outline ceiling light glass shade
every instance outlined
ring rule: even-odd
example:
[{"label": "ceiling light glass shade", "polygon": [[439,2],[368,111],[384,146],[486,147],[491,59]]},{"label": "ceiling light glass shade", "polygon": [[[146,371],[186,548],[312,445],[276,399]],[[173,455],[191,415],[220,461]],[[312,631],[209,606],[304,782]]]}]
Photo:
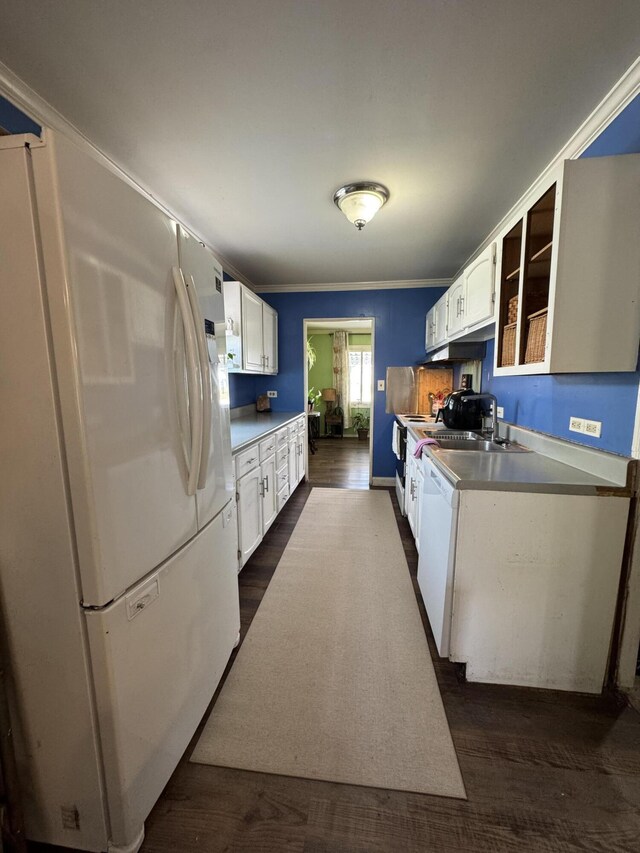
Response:
[{"label": "ceiling light glass shade", "polygon": [[343,186],[334,193],[334,201],[350,222],[354,224],[358,230],[362,230],[365,224],[370,221],[389,198],[389,191],[382,185],[370,182],[361,182]]}]

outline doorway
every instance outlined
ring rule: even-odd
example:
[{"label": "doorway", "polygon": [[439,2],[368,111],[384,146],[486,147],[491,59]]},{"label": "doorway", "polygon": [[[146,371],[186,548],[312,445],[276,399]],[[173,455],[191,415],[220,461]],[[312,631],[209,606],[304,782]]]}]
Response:
[{"label": "doorway", "polygon": [[350,318],[304,319],[303,326],[305,377],[305,398],[309,415],[308,475],[310,484],[365,489],[371,485],[372,475],[375,327],[374,318]]}]

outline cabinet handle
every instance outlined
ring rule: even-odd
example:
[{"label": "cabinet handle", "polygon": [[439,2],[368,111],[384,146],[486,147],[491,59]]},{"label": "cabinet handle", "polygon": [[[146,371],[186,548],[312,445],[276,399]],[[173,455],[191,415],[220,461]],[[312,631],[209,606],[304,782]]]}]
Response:
[{"label": "cabinet handle", "polygon": [[259,481],[260,492],[260,496],[263,497],[265,496],[264,481],[263,479]]},{"label": "cabinet handle", "polygon": [[462,316],[464,313],[464,296],[461,296],[460,299],[460,312]]},{"label": "cabinet handle", "polygon": [[265,478],[266,484],[265,491],[268,492],[269,492],[269,477],[268,474]]}]

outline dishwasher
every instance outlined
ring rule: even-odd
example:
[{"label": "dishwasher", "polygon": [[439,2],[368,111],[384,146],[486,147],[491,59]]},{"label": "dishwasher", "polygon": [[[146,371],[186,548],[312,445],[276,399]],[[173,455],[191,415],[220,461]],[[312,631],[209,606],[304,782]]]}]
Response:
[{"label": "dishwasher", "polygon": [[424,481],[421,506],[420,545],[417,577],[418,583],[440,657],[448,657],[451,629],[453,590],[459,493],[439,470],[430,458],[424,455],[420,461],[424,474]]}]

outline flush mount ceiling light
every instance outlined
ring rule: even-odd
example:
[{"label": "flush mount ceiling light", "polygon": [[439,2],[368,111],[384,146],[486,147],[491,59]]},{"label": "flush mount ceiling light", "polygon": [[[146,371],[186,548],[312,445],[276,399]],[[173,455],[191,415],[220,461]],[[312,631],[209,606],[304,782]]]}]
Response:
[{"label": "flush mount ceiling light", "polygon": [[375,216],[378,211],[387,201],[389,197],[389,191],[384,185],[367,181],[348,184],[339,188],[335,193],[333,198],[334,202],[344,214],[348,220],[354,224],[359,231]]}]

